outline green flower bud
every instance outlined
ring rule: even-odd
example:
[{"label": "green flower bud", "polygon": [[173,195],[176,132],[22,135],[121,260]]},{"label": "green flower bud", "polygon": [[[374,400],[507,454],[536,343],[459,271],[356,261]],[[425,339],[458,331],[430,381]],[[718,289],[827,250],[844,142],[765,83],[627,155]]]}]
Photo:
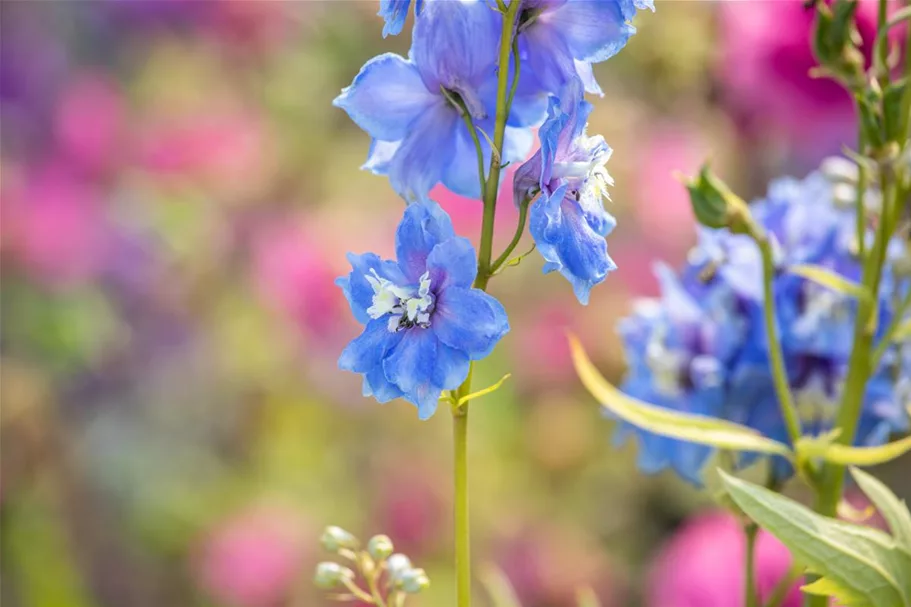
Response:
[{"label": "green flower bud", "polygon": [[409,594],[416,594],[429,587],[430,581],[424,570],[420,568],[406,570],[402,575],[400,581],[402,590]]},{"label": "green flower bud", "polygon": [[314,578],[314,582],[317,587],[324,589],[331,589],[344,584],[344,580],[353,580],[355,575],[352,570],[333,562],[322,562],[318,564]]},{"label": "green flower bud", "polygon": [[399,581],[404,573],[412,568],[410,559],[405,554],[397,553],[392,555],[388,558],[386,566],[391,580],[395,582]]},{"label": "green flower bud", "polygon": [[390,538],[385,535],[376,535],[369,540],[367,550],[371,557],[377,561],[380,561],[387,558],[393,553],[394,547]]},{"label": "green flower bud", "polygon": [[344,549],[351,550],[356,550],[359,544],[357,540],[353,535],[337,526],[330,526],[325,529],[320,541],[323,547],[330,552],[337,552]]},{"label": "green flower bud", "polygon": [[857,48],[859,37],[859,33],[855,24],[856,2],[851,0],[837,0],[831,7],[822,1],[816,5],[817,12],[813,35],[813,49],[816,57],[826,73],[853,86],[862,82],[864,65],[864,56]]},{"label": "green flower bud", "polygon": [[749,233],[754,227],[747,205],[710,171],[708,165],[703,165],[698,176],[686,183],[694,213],[698,221],[703,225],[713,228],[727,228],[736,233]]}]

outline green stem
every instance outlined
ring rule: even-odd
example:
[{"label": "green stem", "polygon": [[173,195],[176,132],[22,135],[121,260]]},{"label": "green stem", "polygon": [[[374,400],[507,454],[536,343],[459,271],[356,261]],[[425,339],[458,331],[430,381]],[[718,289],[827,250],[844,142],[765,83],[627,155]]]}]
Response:
[{"label": "green stem", "polygon": [[479,250],[478,273],[475,283],[476,288],[485,289],[492,273],[491,268],[492,247],[496,206],[502,160],[501,155],[505,134],[505,128],[510,109],[508,102],[509,69],[505,68],[509,64],[516,19],[520,2],[514,1],[509,4],[503,18],[498,62],[499,68],[497,87],[497,99],[492,156],[486,184],[483,194],[484,211],[481,238]]},{"label": "green stem", "polygon": [[758,607],[759,603],[759,599],[756,585],[755,570],[755,551],[759,528],[755,523],[748,523],[744,530],[746,538],[745,579],[745,601],[744,603],[746,607]]},{"label": "green stem", "polygon": [[457,107],[471,137],[475,147],[477,160],[480,191],[484,192],[486,188],[486,181],[484,167],[484,159],[483,152],[477,129],[472,119],[472,117],[463,99],[456,95],[454,95],[441,86],[442,93],[451,103]]},{"label": "green stem", "polygon": [[776,322],[777,315],[775,297],[773,286],[775,271],[772,247],[767,235],[753,235],[761,253],[763,272],[764,302],[764,317],[770,361],[775,389],[785,424],[792,444],[796,444],[802,433],[800,419],[791,393]]},{"label": "green stem", "polygon": [[902,300],[896,308],[895,313],[884,333],[880,343],[878,344],[873,352],[871,360],[871,368],[875,370],[878,368],[882,358],[889,347],[895,333],[902,324],[905,313],[911,310],[911,288],[905,294]]},{"label": "green stem", "polygon": [[[858,300],[857,315],[855,319],[853,348],[850,356],[842,401],[837,415],[835,427],[841,430],[836,440],[839,444],[853,444],[863,403],[866,384],[873,370],[871,351],[875,329],[875,314],[877,309],[879,288],[888,241],[891,236],[886,218],[890,216],[895,194],[895,187],[881,170],[881,187],[883,194],[882,216],[871,254],[864,265],[862,282],[871,297]],[[815,508],[818,513],[831,517],[836,515],[837,506],[842,494],[844,479],[844,467],[836,464],[826,464],[822,484],[817,494]],[[826,603],[819,602],[820,607]]]},{"label": "green stem", "polygon": [[509,259],[510,254],[514,251],[521,239],[524,233],[528,210],[531,200],[526,198],[520,205],[519,210],[519,216],[516,230],[510,243],[503,252],[492,264],[490,270],[491,274],[496,273],[499,268]]},{"label": "green stem", "polygon": [[[504,69],[508,64],[513,43],[513,32],[520,2],[513,0],[504,13],[499,52],[499,65],[496,112],[491,159],[486,181],[483,181],[483,157],[479,142],[474,134],[479,161],[479,174],[482,178],[483,216],[478,261],[478,270],[474,287],[485,291],[492,272],[491,262],[495,215],[506,123],[509,113],[512,95],[507,96],[509,69]],[[452,405],[454,456],[454,522],[457,607],[471,607],[471,578],[467,438],[469,402],[461,406]],[[454,402],[458,403],[461,398],[470,393],[473,368],[473,363],[465,380],[456,392]],[[513,88],[518,75],[517,70]]]},{"label": "green stem", "polygon": [[458,607],[469,607],[471,603],[470,539],[467,449],[468,406],[453,407],[454,472],[455,501],[454,506],[455,552],[455,567],[456,565]]},{"label": "green stem", "polygon": [[[887,40],[884,44],[877,45],[875,51],[878,55],[878,62],[883,71],[878,76],[879,83],[881,87],[885,87],[889,81],[888,57],[889,53]],[[888,0],[879,0],[877,27],[877,32],[882,32],[886,34],[886,38],[888,38],[887,28],[886,24],[888,16]]]},{"label": "green stem", "polygon": [[798,580],[803,573],[804,568],[794,563],[788,571],[778,582],[773,589],[767,601],[765,602],[764,607],[779,607],[783,604],[795,582]]}]

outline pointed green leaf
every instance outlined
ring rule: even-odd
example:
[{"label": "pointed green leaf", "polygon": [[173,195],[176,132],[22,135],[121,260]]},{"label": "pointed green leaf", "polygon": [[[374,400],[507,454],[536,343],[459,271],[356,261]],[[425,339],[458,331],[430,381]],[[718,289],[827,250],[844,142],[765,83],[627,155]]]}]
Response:
[{"label": "pointed green leaf", "polygon": [[570,347],[575,368],[585,387],[608,411],[632,425],[652,433],[677,439],[734,451],[745,451],[779,455],[790,458],[793,454],[785,444],[767,438],[750,428],[713,417],[670,410],[640,401],[626,395],[607,382],[590,361],[577,338],[569,334]]},{"label": "pointed green leaf", "polygon": [[805,593],[817,596],[836,597],[842,607],[866,607],[868,603],[865,596],[828,578],[820,578],[811,583],[801,586],[801,590]]},{"label": "pointed green leaf", "polygon": [[511,374],[507,373],[496,383],[488,387],[461,397],[458,401],[457,406],[461,406],[470,401],[493,392],[499,389],[507,379],[511,377]]},{"label": "pointed green leaf", "polygon": [[854,479],[864,493],[868,497],[888,523],[891,531],[897,543],[911,553],[911,515],[905,502],[901,500],[883,483],[875,477],[857,468],[852,467],[850,471]]},{"label": "pointed green leaf", "polygon": [[869,300],[870,296],[867,290],[862,286],[845,278],[842,276],[826,268],[820,266],[808,264],[799,264],[788,267],[788,271],[793,274],[800,276],[836,292],[859,299]]},{"label": "pointed green leaf", "polygon": [[481,571],[480,578],[482,584],[487,592],[491,596],[493,607],[522,607],[509,580],[502,570],[492,565],[486,567]]},{"label": "pointed green leaf", "polygon": [[748,516],[779,539],[790,550],[797,561],[808,565],[809,569],[820,575],[825,582],[810,585],[809,591],[835,597],[842,604],[872,607],[905,607],[911,603],[911,555],[899,548],[895,540],[879,530],[843,522],[822,516],[794,501],[770,490],[719,472],[733,499]]},{"label": "pointed green leaf", "polygon": [[799,460],[810,458],[820,458],[832,463],[847,466],[872,466],[888,462],[897,458],[911,450],[911,435],[904,438],[884,445],[872,447],[861,447],[844,445],[832,442],[829,437],[803,437],[797,443],[796,450]]}]

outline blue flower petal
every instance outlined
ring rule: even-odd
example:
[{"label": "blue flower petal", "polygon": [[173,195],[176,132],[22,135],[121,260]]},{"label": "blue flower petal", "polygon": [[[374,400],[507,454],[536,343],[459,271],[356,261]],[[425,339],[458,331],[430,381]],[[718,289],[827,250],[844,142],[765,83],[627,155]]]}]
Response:
[{"label": "blue flower petal", "polygon": [[541,254],[548,263],[544,272],[558,270],[572,285],[577,299],[584,305],[588,303],[589,293],[593,286],[603,281],[608,273],[617,267],[608,255],[605,234],[613,228],[614,220],[600,205],[600,201],[596,203],[590,201],[584,202],[586,195],[578,202],[563,184],[550,196],[541,196],[531,207],[529,215],[529,229]]},{"label": "blue flower petal", "polygon": [[585,92],[597,95],[601,97],[605,96],[593,73],[593,68],[590,62],[574,60],[574,64],[576,68],[576,72],[584,87]]},{"label": "blue flower petal", "polygon": [[369,321],[362,334],[349,343],[340,356],[338,363],[341,369],[361,373],[366,373],[381,365],[384,358],[391,349],[395,347],[402,338],[403,332],[392,332],[388,330],[386,318],[382,318]]},{"label": "blue flower petal", "polygon": [[383,362],[383,367],[386,377],[402,391],[405,398],[417,406],[420,419],[426,420],[434,413],[442,389],[434,383],[436,373],[438,339],[430,329],[414,328],[399,332],[404,335],[397,346],[391,351]]},{"label": "blue flower petal", "polygon": [[477,258],[472,245],[467,239],[460,237],[455,237],[438,244],[433,248],[426,261],[426,267],[430,274],[431,287],[434,292],[440,292],[451,287],[457,287],[470,288],[477,275]]},{"label": "blue flower petal", "polygon": [[406,208],[403,218],[396,231],[396,255],[403,274],[412,284],[416,284],[427,269],[427,258],[438,244],[456,238],[450,217],[437,203],[428,200],[410,205]]},{"label": "blue flower petal", "polygon": [[389,176],[391,185],[406,201],[411,202],[426,199],[430,191],[443,177],[446,168],[454,158],[456,127],[462,121],[455,110],[441,99],[421,115],[411,127],[389,165]]},{"label": "blue flower petal", "polygon": [[[464,121],[460,121],[455,130],[452,159],[450,163],[445,167],[442,182],[450,191],[468,198],[480,199],[481,195],[479,174],[477,158],[477,149],[469,133]],[[481,144],[482,152],[484,156],[483,165],[485,172],[490,163],[491,152],[489,144],[482,140]]]},{"label": "blue flower petal", "polygon": [[411,0],[380,0],[380,8],[377,14],[383,18],[385,22],[382,36],[385,38],[389,35],[398,35],[402,30],[406,20]]},{"label": "blue flower petal", "polygon": [[382,365],[378,365],[364,375],[362,394],[366,397],[372,397],[382,404],[403,396],[402,391],[394,384],[386,378]]},{"label": "blue flower petal", "polygon": [[509,326],[505,309],[495,298],[477,289],[453,287],[438,293],[432,323],[433,330],[444,344],[466,352],[472,360],[478,360],[489,355],[498,341],[508,332]]},{"label": "blue flower petal", "polygon": [[524,49],[527,64],[522,71],[522,78],[530,77],[536,80],[541,89],[560,96],[564,87],[570,82],[577,78],[576,69],[571,52],[564,38],[558,29],[539,23],[535,23],[523,32],[520,39],[520,47]]},{"label": "blue flower petal", "polygon": [[374,138],[389,141],[401,140],[406,136],[415,120],[429,109],[440,97],[436,89],[427,90],[416,67],[409,61],[391,52],[373,58],[365,64],[350,86],[346,87],[332,104],[344,109],[355,123]]},{"label": "blue flower petal", "polygon": [[376,175],[388,175],[389,168],[391,161],[401,144],[401,141],[389,142],[376,139],[372,139],[367,159],[360,169],[369,171]]},{"label": "blue flower petal", "polygon": [[[471,108],[473,100],[480,100],[479,90],[485,79],[495,76],[495,64],[499,42],[499,24],[502,17],[482,0],[430,2],[422,12],[421,18],[415,22],[411,55],[429,90],[435,91],[442,87],[458,92]],[[474,117],[480,117],[472,110]]]},{"label": "blue flower petal", "polygon": [[406,280],[397,263],[383,260],[373,253],[368,253],[361,255],[349,253],[347,258],[352,266],[352,270],[348,275],[337,278],[335,282],[343,291],[355,317],[361,324],[366,324],[372,320],[366,311],[371,305],[374,295],[374,290],[365,277],[374,271],[380,276],[397,284],[404,284]]},{"label": "blue flower petal", "polygon": [[548,14],[546,27],[551,28],[560,33],[565,40],[572,57],[581,61],[598,62],[608,59],[624,47],[629,39],[635,32],[635,28],[628,22],[634,14],[635,8],[629,0],[570,0]]},{"label": "blue flower petal", "polygon": [[446,390],[453,390],[459,387],[467,377],[470,365],[470,359],[464,351],[449,347],[441,342],[437,342],[437,356],[434,374],[432,380],[434,385]]}]

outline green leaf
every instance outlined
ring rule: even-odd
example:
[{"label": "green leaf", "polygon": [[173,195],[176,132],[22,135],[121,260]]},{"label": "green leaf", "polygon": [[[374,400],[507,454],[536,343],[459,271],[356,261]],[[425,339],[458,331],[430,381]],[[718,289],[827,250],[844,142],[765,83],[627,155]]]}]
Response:
[{"label": "green leaf", "polygon": [[859,299],[865,300],[869,300],[870,296],[867,290],[859,284],[849,280],[838,274],[830,270],[820,266],[807,264],[799,264],[788,267],[788,271],[793,274],[800,276],[829,289],[833,291]]},{"label": "green leaf", "polygon": [[803,461],[810,458],[818,458],[833,463],[845,466],[872,466],[888,462],[897,458],[911,450],[911,436],[879,446],[869,447],[848,446],[832,442],[832,435],[820,437],[812,437],[806,436],[798,440],[795,450],[799,461]]},{"label": "green leaf", "polygon": [[733,499],[748,516],[779,539],[790,551],[798,562],[804,563],[824,580],[805,587],[805,591],[834,597],[838,603],[853,607],[907,607],[911,602],[911,555],[899,548],[895,540],[879,530],[852,524],[825,517],[790,499],[763,487],[736,478],[719,471],[724,483]]},{"label": "green leaf", "polygon": [[499,389],[507,379],[511,377],[511,374],[507,373],[496,383],[484,389],[471,393],[460,398],[457,403],[457,406],[461,406],[470,401],[493,392]]},{"label": "green leaf", "polygon": [[734,451],[747,451],[792,457],[792,452],[785,444],[766,438],[751,428],[713,417],[670,410],[640,401],[624,394],[604,379],[589,359],[577,338],[569,334],[569,342],[575,369],[585,387],[608,411],[632,425],[658,435]]},{"label": "green leaf", "polygon": [[899,499],[885,484],[875,477],[857,468],[850,468],[851,474],[863,492],[868,497],[888,523],[896,542],[902,547],[911,553],[911,515],[904,501]]},{"label": "green leaf", "polygon": [[487,566],[480,572],[480,580],[485,589],[490,596],[494,607],[522,607],[510,582],[505,574],[498,568],[494,566]]}]

